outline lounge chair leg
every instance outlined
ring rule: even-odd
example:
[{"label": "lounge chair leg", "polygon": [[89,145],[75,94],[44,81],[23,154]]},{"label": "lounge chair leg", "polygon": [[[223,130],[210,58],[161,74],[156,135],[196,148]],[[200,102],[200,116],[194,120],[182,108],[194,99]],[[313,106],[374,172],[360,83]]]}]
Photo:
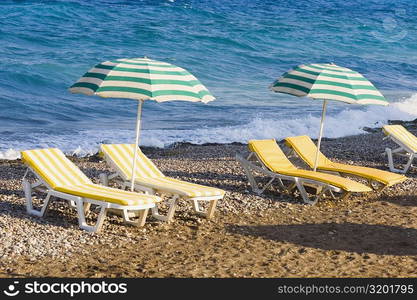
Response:
[{"label": "lounge chair leg", "polygon": [[193,200],[193,206],[195,211],[197,215],[203,216],[209,219],[213,217],[214,213],[218,201],[217,199],[215,200],[211,200],[208,207],[206,212],[202,211],[199,205],[198,200]]},{"label": "lounge chair leg", "polygon": [[388,158],[388,165],[391,172],[403,173],[403,174],[407,173],[407,172],[411,166],[414,159],[414,154],[412,154],[410,155],[408,160],[403,169],[398,169],[394,167],[393,156],[393,154],[399,149],[395,149],[393,152],[390,148],[386,148],[385,150]]},{"label": "lounge chair leg", "polygon": [[109,184],[108,175],[106,173],[102,173],[100,174],[99,175],[99,180],[100,184],[104,186],[108,186]]},{"label": "lounge chair leg", "polygon": [[[252,173],[251,172],[249,167],[244,159],[238,155],[236,155],[236,159],[241,163],[242,168],[243,168],[248,179],[248,180],[253,192],[257,194],[261,194],[262,193],[261,189],[258,188],[258,185]],[[247,158],[249,159],[251,155]]]},{"label": "lounge chair leg", "polygon": [[287,187],[284,185],[283,181],[279,178],[278,177],[278,182],[280,187],[284,190],[287,190]]},{"label": "lounge chair leg", "polygon": [[200,215],[204,213],[200,208],[199,204],[197,200],[193,200],[192,203],[193,201],[193,205],[194,211],[197,213],[195,214],[200,214]]},{"label": "lounge chair leg", "polygon": [[276,178],[274,177],[269,180],[262,188],[260,188],[253,175],[250,171],[249,168],[244,165],[243,166],[243,167],[247,176],[251,187],[253,192],[259,195],[263,193],[274,181]]},{"label": "lounge chair leg", "polygon": [[407,173],[407,172],[412,165],[412,163],[414,159],[414,154],[411,154],[407,163],[404,168],[403,174],[404,172],[404,174]]},{"label": "lounge chair leg", "polygon": [[295,181],[295,182],[298,189],[302,197],[304,202],[307,204],[314,205],[318,201],[318,197],[314,197],[316,198],[314,200],[310,200],[306,191],[302,183],[298,180]]},{"label": "lounge chair leg", "polygon": [[139,219],[137,223],[139,227],[143,227],[145,224],[146,220],[149,210],[150,209],[145,209],[141,211],[140,211],[139,215]]},{"label": "lounge chair leg", "polygon": [[80,228],[85,230],[89,232],[99,232],[101,229],[105,218],[107,213],[107,209],[105,206],[101,206],[100,212],[97,220],[95,225],[88,225],[85,218],[84,209],[84,204],[82,198],[80,198],[76,201],[77,207],[78,219]]},{"label": "lounge chair leg", "polygon": [[374,191],[378,191],[378,192],[383,190],[386,186],[379,182],[374,180],[368,180],[368,184]]},{"label": "lounge chair leg", "polygon": [[214,215],[215,210],[218,200],[211,200],[206,214],[206,218],[209,219],[213,217]]},{"label": "lounge chair leg", "polygon": [[85,215],[87,215],[90,209],[91,205],[91,203],[85,202],[83,205],[83,210]]},{"label": "lounge chair leg", "polygon": [[26,207],[27,213],[32,214],[33,209],[32,196],[32,188],[30,183],[28,180],[24,179],[23,182],[23,189],[25,194],[26,202]]},{"label": "lounge chair leg", "polygon": [[284,188],[290,193],[297,187],[297,183],[296,182],[292,184],[287,187]]},{"label": "lounge chair leg", "polygon": [[392,152],[390,148],[386,148],[385,151],[387,155],[388,159],[388,165],[391,172],[398,172],[399,170],[394,168],[393,160],[393,156]]},{"label": "lounge chair leg", "polygon": [[39,217],[43,217],[45,214],[47,210],[50,200],[51,195],[49,191],[48,192],[41,209],[40,211],[33,208],[32,195],[32,186],[28,180],[24,178],[23,183],[23,187],[25,195],[26,201],[26,210],[28,214],[34,215]]},{"label": "lounge chair leg", "polygon": [[177,203],[178,197],[179,196],[175,196],[171,199],[170,204],[170,206],[167,215],[167,222],[171,222],[174,216],[175,211]]},{"label": "lounge chair leg", "polygon": [[138,211],[138,215],[139,219],[136,221],[131,220],[129,216],[129,213],[126,208],[122,210],[122,215],[125,223],[131,225],[138,227],[142,227],[144,226],[146,222],[146,218],[148,214],[149,209],[145,209]]},{"label": "lounge chair leg", "polygon": [[162,221],[169,222],[173,219],[176,207],[176,203],[179,197],[176,194],[169,202],[170,204],[167,215],[166,216],[160,215],[156,206],[153,208],[152,209],[152,216],[156,219]]},{"label": "lounge chair leg", "polygon": [[162,215],[159,214],[159,212],[156,204],[155,206],[151,208],[152,216],[157,219],[159,219],[157,218]]}]

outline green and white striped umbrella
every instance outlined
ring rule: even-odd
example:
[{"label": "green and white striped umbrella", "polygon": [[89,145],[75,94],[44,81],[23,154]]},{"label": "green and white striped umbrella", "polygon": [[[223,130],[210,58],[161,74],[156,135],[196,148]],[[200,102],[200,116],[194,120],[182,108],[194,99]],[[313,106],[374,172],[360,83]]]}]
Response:
[{"label": "green and white striped umbrella", "polygon": [[142,105],[145,100],[153,100],[158,102],[173,101],[178,100],[182,101],[201,102],[206,103],[215,99],[205,86],[200,81],[190,73],[184,69],[168,63],[145,58],[118,59],[113,61],[106,61],[99,64],[91,69],[73,85],[69,89],[70,92],[88,95],[96,95],[107,98],[125,98],[138,100],[136,127],[136,135],[134,159],[132,165],[132,171],[131,190],[133,191],[134,187],[137,152],[139,141],[140,126],[141,122]]},{"label": "green and white striped umbrella", "polygon": [[332,64],[308,64],[298,66],[284,74],[271,85],[271,89],[276,92],[285,93],[301,97],[305,96],[315,99],[325,99],[346,102],[352,104],[369,104],[388,105],[388,102],[382,94],[376,89],[372,83],[359,73],[350,69]]},{"label": "green and white striped umbrella", "polygon": [[102,97],[123,98],[128,98],[138,100],[154,100],[158,102],[177,100],[197,102],[202,102],[206,103],[215,99],[207,89],[190,73],[184,69],[174,65],[164,62],[157,61],[146,58],[134,58],[130,59],[120,59],[102,62],[91,69],[73,85],[68,89],[73,93],[79,93],[89,95],[97,95]]},{"label": "green and white striped umbrella", "polygon": [[375,87],[372,83],[359,73],[348,68],[338,66],[334,64],[317,64],[310,64],[300,65],[285,73],[270,86],[271,90],[277,92],[284,93],[300,97],[309,97],[313,99],[320,99],[324,100],[317,149],[318,147],[314,168],[315,172],[317,168],[318,157],[323,131],[323,127],[326,110],[327,100],[331,100],[344,102],[352,104],[367,104],[388,105],[389,103],[385,98]]}]

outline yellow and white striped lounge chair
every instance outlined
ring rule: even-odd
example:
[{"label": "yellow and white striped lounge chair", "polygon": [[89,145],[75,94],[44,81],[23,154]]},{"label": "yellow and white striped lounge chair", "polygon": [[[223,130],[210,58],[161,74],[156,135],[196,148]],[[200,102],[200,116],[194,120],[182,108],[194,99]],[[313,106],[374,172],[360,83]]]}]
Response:
[{"label": "yellow and white striped lounge chair", "polygon": [[[180,199],[192,200],[194,209],[197,214],[210,218],[212,217],[218,200],[223,199],[225,193],[223,190],[187,182],[165,176],[139,148],[136,164],[135,185],[135,189],[146,192],[150,194],[165,194],[171,196],[168,212],[166,216],[159,214],[157,207],[152,208],[152,214],[156,219],[164,221],[171,221],[173,218],[177,201]],[[120,178],[122,184],[127,188],[130,184],[132,176],[132,164],[134,156],[134,144],[103,144],[101,147],[101,153],[107,163],[115,173],[108,176],[105,173],[100,175],[101,184],[107,185],[109,180]],[[210,203],[206,213],[200,208],[199,201],[209,201]]]},{"label": "yellow and white striped lounge chair", "polygon": [[[23,186],[25,194],[27,211],[30,214],[43,217],[47,210],[51,196],[64,199],[69,201],[71,205],[77,209],[78,215],[79,227],[87,231],[96,232],[100,230],[103,224],[108,209],[120,210],[125,222],[132,225],[140,226],[144,225],[149,208],[153,208],[161,199],[156,196],[140,194],[112,188],[95,184],[73,163],[59,150],[59,149],[53,148],[22,151],[22,159],[28,168],[23,179]],[[91,203],[100,207],[100,212],[95,225],[88,225],[86,221],[85,214],[90,208]],[[40,211],[33,208],[32,195],[32,189],[44,192],[47,194]],[[135,222],[129,219],[128,212],[139,211],[139,220]],[[26,177],[30,170],[39,180],[31,184]]]},{"label": "yellow and white striped lounge chair", "polygon": [[[373,168],[351,165],[334,162],[329,159],[320,151],[317,166],[317,170],[331,172],[338,174],[348,174],[367,179],[371,187],[380,190],[385,187],[393,185],[402,182],[408,178],[399,174]],[[314,168],[315,159],[317,148],[309,136],[296,136],[294,137],[289,137],[285,139],[286,145],[304,161],[309,167]]]},{"label": "yellow and white striped lounge chair", "polygon": [[[386,137],[383,139],[390,139],[400,147],[393,149],[386,147],[385,152],[388,158],[388,163],[389,167],[392,172],[406,173],[410,167],[414,167],[412,164],[414,160],[417,156],[417,137],[414,135],[401,125],[385,125],[382,129]],[[393,156],[395,155],[400,156],[408,158],[407,162],[402,169],[398,169],[394,167]]]},{"label": "yellow and white striped lounge chair", "polygon": [[[358,182],[335,175],[307,170],[298,168],[289,161],[274,139],[267,140],[250,140],[248,146],[251,152],[246,160],[238,155],[236,157],[244,169],[248,178],[253,191],[259,194],[263,193],[267,187],[271,185],[274,181],[278,181],[279,187],[288,192],[292,192],[297,188],[304,202],[310,204],[314,204],[323,196],[328,192],[332,198],[336,198],[335,193],[339,193],[342,199],[346,198],[353,192],[368,192],[372,189]],[[271,178],[267,184],[260,188],[254,177],[253,171],[263,174]],[[314,187],[316,191],[315,197],[311,200],[304,186]]]}]

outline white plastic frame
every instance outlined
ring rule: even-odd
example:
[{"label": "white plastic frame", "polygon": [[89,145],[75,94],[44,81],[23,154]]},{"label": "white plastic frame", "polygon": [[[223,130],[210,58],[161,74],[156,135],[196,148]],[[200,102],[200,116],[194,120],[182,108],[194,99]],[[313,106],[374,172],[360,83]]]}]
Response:
[{"label": "white plastic frame", "polygon": [[[134,189],[151,195],[162,194],[168,195],[170,197],[168,200],[169,206],[167,214],[165,216],[160,214],[156,205],[152,209],[152,216],[156,219],[161,221],[170,222],[173,220],[177,204],[178,201],[183,200],[192,201],[194,210],[197,215],[205,217],[209,219],[213,217],[218,200],[223,199],[224,195],[220,196],[196,197],[183,197],[177,194],[164,190],[163,187],[159,188],[152,188],[144,186],[137,182],[135,182]],[[109,181],[114,180],[119,182],[125,188],[129,188],[131,185],[131,181],[126,178],[113,161],[104,154],[104,158],[106,162],[115,173],[108,175],[102,172],[99,176],[101,185],[109,186]],[[210,203],[206,211],[202,211],[199,201],[209,201]]]},{"label": "white plastic frame", "polygon": [[[245,160],[240,154],[236,154],[236,160],[240,162],[248,178],[249,183],[253,191],[258,194],[262,194],[274,181],[278,181],[278,185],[285,191],[291,193],[296,188],[299,192],[304,202],[307,204],[313,205],[328,192],[332,198],[336,198],[333,193],[334,192],[338,193],[342,192],[341,198],[344,199],[350,195],[350,192],[344,191],[337,187],[329,184],[320,182],[313,180],[297,177],[285,175],[273,172],[267,169],[256,154],[257,153],[251,152]],[[252,172],[253,170],[261,173],[271,178],[263,187],[259,187]],[[313,199],[310,199],[305,189],[304,185],[312,185],[316,187],[318,192]],[[282,180],[292,181],[293,183],[288,186],[285,185]]]},{"label": "white plastic frame", "polygon": [[[387,155],[388,160],[388,164],[390,171],[404,174],[407,173],[410,168],[415,166],[412,164],[415,158],[417,153],[392,135],[390,134],[383,138],[384,140],[386,139],[390,139],[399,146],[398,148],[394,149],[388,148],[390,147],[385,148],[385,153],[382,153]],[[394,156],[399,156],[408,158],[407,162],[402,169],[395,168],[394,165]]]},{"label": "white plastic frame", "polygon": [[[90,232],[99,232],[102,227],[106,216],[109,209],[120,211],[125,223],[139,227],[144,226],[149,209],[155,208],[155,203],[133,206],[126,206],[108,202],[73,195],[57,191],[53,189],[35,172],[29,167],[23,178],[23,189],[25,194],[26,204],[26,209],[28,214],[40,217],[44,217],[49,205],[51,196],[63,199],[68,201],[72,207],[76,208],[78,217],[79,226],[80,228]],[[44,200],[41,210],[37,210],[33,208],[32,193],[33,189],[39,191],[46,193],[46,197]],[[88,225],[85,217],[90,208],[91,204],[96,205],[101,208],[95,225]],[[135,222],[129,218],[129,211],[139,211],[139,219]],[[37,181],[31,184],[26,176],[30,170],[36,177]]]}]

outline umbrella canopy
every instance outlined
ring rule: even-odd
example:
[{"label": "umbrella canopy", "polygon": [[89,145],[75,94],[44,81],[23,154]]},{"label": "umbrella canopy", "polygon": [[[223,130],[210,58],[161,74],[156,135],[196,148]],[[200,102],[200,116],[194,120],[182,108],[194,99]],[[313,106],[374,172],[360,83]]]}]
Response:
[{"label": "umbrella canopy", "polygon": [[202,102],[206,103],[215,99],[207,89],[190,73],[184,69],[174,65],[164,62],[157,61],[146,58],[134,58],[130,59],[119,59],[112,61],[106,61],[96,65],[86,73],[73,85],[68,90],[73,93],[79,93],[89,95],[97,95],[103,97],[122,98],[126,98],[138,100],[154,100],[158,102],[177,100],[197,102]]},{"label": "umbrella canopy", "polygon": [[313,99],[320,99],[324,100],[323,104],[319,135],[317,146],[317,151],[315,160],[314,171],[316,171],[323,132],[324,121],[326,110],[327,100],[331,100],[345,102],[351,104],[365,104],[388,105],[388,101],[384,97],[369,80],[359,73],[348,68],[338,66],[334,64],[325,64],[318,63],[310,64],[300,65],[285,73],[270,86],[271,90],[277,92],[284,93],[300,97],[309,97]]},{"label": "umbrella canopy", "polygon": [[152,100],[160,102],[179,100],[181,101],[202,102],[206,103],[215,99],[209,91],[203,86],[199,80],[186,70],[177,66],[164,62],[149,59],[145,58],[118,59],[113,61],[106,61],[96,65],[86,73],[74,84],[69,89],[70,92],[88,95],[96,95],[107,98],[125,98],[138,100],[136,127],[136,134],[134,159],[132,165],[132,169],[131,190],[134,190],[136,164],[142,111],[142,105],[145,100]]},{"label": "umbrella canopy", "polygon": [[306,96],[315,99],[322,99],[340,101],[352,104],[367,104],[388,105],[388,102],[382,94],[376,89],[372,83],[359,73],[348,68],[338,66],[334,64],[307,64],[298,66],[284,74],[272,84],[270,88],[274,91],[302,97]]}]

